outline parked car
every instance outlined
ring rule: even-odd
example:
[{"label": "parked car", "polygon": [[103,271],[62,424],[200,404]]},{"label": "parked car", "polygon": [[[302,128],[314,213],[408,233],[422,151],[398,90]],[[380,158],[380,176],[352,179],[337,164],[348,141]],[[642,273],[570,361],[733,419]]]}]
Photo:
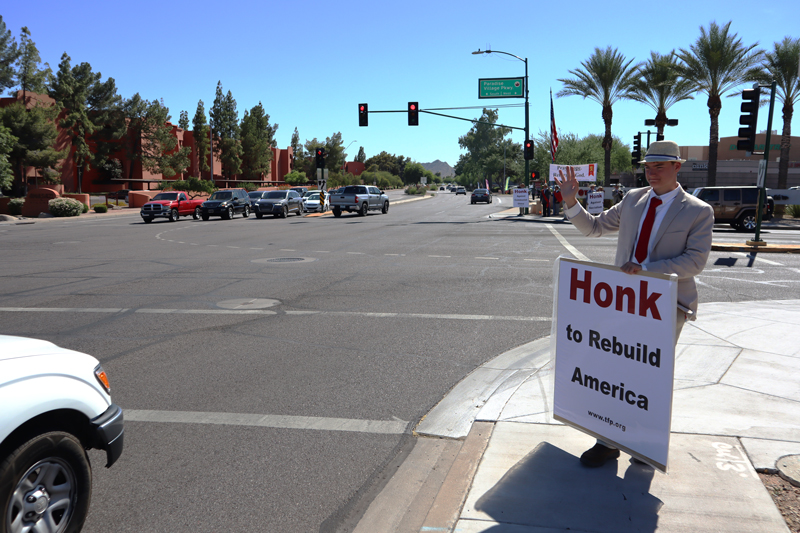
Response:
[{"label": "parked car", "polygon": [[165,217],[171,222],[177,221],[180,216],[193,216],[194,220],[200,218],[202,199],[188,199],[186,193],[182,192],[163,192],[157,194],[153,199],[143,205],[140,211],[140,215],[145,223],[151,223],[155,217]]},{"label": "parked car", "polygon": [[241,213],[244,218],[248,217],[250,213],[250,199],[247,193],[244,189],[225,189],[214,192],[208,200],[202,203],[201,208],[201,216],[204,221],[209,220],[210,216],[219,216],[224,219],[232,219],[236,213]]},{"label": "parked car", "polygon": [[92,471],[86,450],[92,448],[104,450],[106,454],[106,468],[111,467],[122,454],[124,435],[123,410],[111,401],[108,378],[99,361],[90,355],[62,348],[44,340],[0,335],[0,471],[0,531],[12,533],[33,532],[80,532],[88,512],[92,489]]},{"label": "parked car", "polygon": [[487,189],[475,189],[471,195],[471,204],[475,204],[477,202],[481,202],[492,203],[492,193]]},{"label": "parked car", "polygon": [[[754,186],[730,186],[726,187],[700,187],[693,190],[693,195],[711,205],[714,211],[715,224],[728,223],[737,230],[751,232],[756,230],[758,198],[759,188]],[[774,211],[774,199],[767,195],[762,214],[762,220],[770,220]]]},{"label": "parked car", "polygon": [[270,191],[252,191],[248,193],[250,200],[250,207],[251,213],[254,209],[254,206],[257,201],[262,198],[266,197],[266,194]]},{"label": "parked car", "polygon": [[466,195],[466,189],[463,187],[457,187],[455,190],[455,194],[457,195],[461,194]]},{"label": "parked car", "polygon": [[299,186],[297,187],[293,187],[289,189],[294,191],[298,193],[301,197],[305,195],[305,193],[309,191],[308,187],[305,187]]},{"label": "parked car", "polygon": [[260,219],[265,215],[270,214],[276,217],[281,217],[286,218],[289,213],[293,212],[299,216],[302,216],[304,210],[302,197],[295,191],[291,189],[283,190],[269,191],[265,197],[257,201],[254,207],[255,216]]}]

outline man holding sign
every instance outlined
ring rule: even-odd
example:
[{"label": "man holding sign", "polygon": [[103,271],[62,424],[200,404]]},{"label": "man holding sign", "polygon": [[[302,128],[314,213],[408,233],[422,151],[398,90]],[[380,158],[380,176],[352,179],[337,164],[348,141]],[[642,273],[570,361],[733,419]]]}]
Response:
[{"label": "man holding sign", "polygon": [[[676,178],[683,162],[678,145],[672,141],[658,141],[651,144],[643,161],[650,187],[631,190],[622,201],[596,216],[587,213],[576,199],[579,187],[574,170],[568,167],[566,175],[559,169],[559,182],[565,205],[565,213],[574,226],[585,235],[599,237],[611,232],[619,231],[615,263],[626,274],[635,274],[642,270],[678,276],[678,303],[675,338],[676,343],[685,320],[693,320],[697,309],[698,295],[694,279],[705,267],[711,247],[714,218],[711,206],[684,192]],[[607,460],[619,457],[620,452],[598,440],[597,444],[581,456],[581,462],[588,467],[602,466]]]}]

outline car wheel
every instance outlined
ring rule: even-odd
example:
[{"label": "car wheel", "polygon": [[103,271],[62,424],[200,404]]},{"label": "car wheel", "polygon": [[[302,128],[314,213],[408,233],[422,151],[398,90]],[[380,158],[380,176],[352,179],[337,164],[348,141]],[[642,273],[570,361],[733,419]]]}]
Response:
[{"label": "car wheel", "polygon": [[281,214],[281,218],[286,218],[288,217],[288,213],[289,211],[288,206],[284,206],[282,211]]},{"label": "car wheel", "polygon": [[148,224],[152,222],[153,221],[153,217],[143,217],[143,221]]},{"label": "car wheel", "polygon": [[368,211],[368,206],[366,202],[364,204],[363,202],[358,212],[359,216],[366,216]]},{"label": "car wheel", "polygon": [[262,219],[263,215],[261,212],[256,212],[255,215],[257,219]]},{"label": "car wheel", "polygon": [[297,211],[296,214],[298,216],[303,216],[304,213],[302,212],[304,211],[303,206],[299,206]]},{"label": "car wheel", "polygon": [[250,213],[250,209],[249,206],[245,206],[245,207],[242,214],[243,216],[243,218],[248,218]]},{"label": "car wheel", "polygon": [[471,204],[474,205],[475,205],[476,202],[475,201],[471,201]]},{"label": "car wheel", "polygon": [[208,216],[210,215],[201,215],[202,220],[204,221],[208,221],[210,217]]},{"label": "car wheel", "polygon": [[754,232],[756,228],[757,224],[756,215],[752,213],[745,213],[739,220],[739,224],[742,231],[750,232]]},{"label": "car wheel", "polygon": [[200,219],[201,215],[201,211],[200,207],[196,207],[193,214],[193,219],[196,220]]},{"label": "car wheel", "polygon": [[340,217],[342,213],[340,208],[333,208],[332,212],[335,217]]},{"label": "car wheel", "polygon": [[169,214],[168,221],[173,222],[177,221],[179,217],[176,209],[172,209]]},{"label": "car wheel", "polygon": [[0,466],[0,487],[4,488],[0,507],[7,515],[0,526],[0,530],[9,532],[34,531],[80,531],[87,515],[90,503],[92,478],[90,465],[82,444],[71,434],[59,431],[42,434],[31,439],[12,452]]},{"label": "car wheel", "polygon": [[385,202],[382,209],[382,214],[387,214],[389,209],[389,203],[390,202],[386,201]]}]

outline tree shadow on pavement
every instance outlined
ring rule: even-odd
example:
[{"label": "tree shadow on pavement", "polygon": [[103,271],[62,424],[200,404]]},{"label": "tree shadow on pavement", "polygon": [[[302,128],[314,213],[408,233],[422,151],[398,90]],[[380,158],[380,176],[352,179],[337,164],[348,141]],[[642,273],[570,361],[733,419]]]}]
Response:
[{"label": "tree shadow on pavement", "polygon": [[[486,529],[494,533],[508,532],[520,529],[510,525],[590,532],[627,533],[653,533],[657,528],[659,511],[664,503],[648,492],[655,472],[652,467],[629,462],[625,453],[617,460],[608,461],[603,467],[591,469],[581,465],[577,457],[546,442],[542,442],[524,458],[510,469],[497,484],[480,497],[475,505],[475,510],[485,513],[501,525]],[[627,465],[623,479],[618,476],[618,461],[624,461]]]}]

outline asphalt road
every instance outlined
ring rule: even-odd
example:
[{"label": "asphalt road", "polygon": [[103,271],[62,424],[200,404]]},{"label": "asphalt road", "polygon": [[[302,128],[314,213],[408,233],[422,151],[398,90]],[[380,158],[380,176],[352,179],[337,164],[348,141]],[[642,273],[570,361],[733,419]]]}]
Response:
[{"label": "asphalt road", "polygon": [[[3,267],[0,271],[0,331],[5,334],[39,337],[98,357],[111,377],[113,400],[126,410],[126,444],[122,459],[110,469],[102,469],[103,455],[93,451],[94,495],[85,532],[192,531],[328,531],[354,515],[411,447],[413,426],[459,381],[480,364],[511,348],[549,334],[553,295],[553,264],[557,256],[576,252],[593,261],[612,263],[616,238],[587,239],[566,223],[487,217],[510,206],[510,197],[496,197],[493,204],[470,205],[468,197],[439,193],[433,198],[392,206],[388,214],[248,219],[143,223],[135,216],[88,220],[51,220],[23,226],[0,226]],[[700,301],[741,301],[795,298],[800,280],[800,256],[713,253],[700,280]],[[800,243],[800,231],[764,232],[764,240]],[[745,239],[720,227],[714,240]]]}]

